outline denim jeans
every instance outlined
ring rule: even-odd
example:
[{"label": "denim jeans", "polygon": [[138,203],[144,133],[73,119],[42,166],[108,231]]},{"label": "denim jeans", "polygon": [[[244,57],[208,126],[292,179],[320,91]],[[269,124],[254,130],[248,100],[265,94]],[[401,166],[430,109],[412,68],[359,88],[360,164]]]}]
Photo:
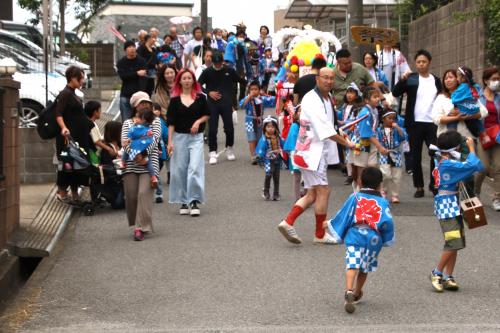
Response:
[{"label": "denim jeans", "polygon": [[126,120],[131,118],[132,112],[132,108],[130,102],[130,98],[124,96],[120,96],[120,101],[119,106],[122,122],[122,123]]},{"label": "denim jeans", "polygon": [[188,204],[196,200],[202,204],[204,200],[205,174],[204,147],[204,143],[203,132],[195,135],[178,133],[174,132],[173,139],[174,150],[170,162],[171,180],[169,188],[169,203]]}]

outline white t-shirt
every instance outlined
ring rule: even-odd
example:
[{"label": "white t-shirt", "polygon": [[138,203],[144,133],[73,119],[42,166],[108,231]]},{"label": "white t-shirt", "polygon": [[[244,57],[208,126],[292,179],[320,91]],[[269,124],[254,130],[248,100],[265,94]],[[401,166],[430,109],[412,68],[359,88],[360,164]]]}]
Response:
[{"label": "white t-shirt", "polygon": [[[103,138],[102,135],[97,124],[94,121],[94,127],[91,129],[90,134],[91,137],[94,144],[99,141],[104,139]],[[102,148],[96,145],[96,149],[97,155],[100,155]]]},{"label": "white t-shirt", "polygon": [[431,116],[433,104],[437,94],[437,90],[434,76],[430,75],[426,78],[419,75],[419,82],[414,112],[414,118],[416,122],[423,122],[432,123],[433,121]]}]

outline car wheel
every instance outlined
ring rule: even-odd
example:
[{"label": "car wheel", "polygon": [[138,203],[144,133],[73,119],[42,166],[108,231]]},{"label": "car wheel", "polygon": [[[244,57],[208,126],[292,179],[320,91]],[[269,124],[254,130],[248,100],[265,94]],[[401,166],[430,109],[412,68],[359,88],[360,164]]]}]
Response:
[{"label": "car wheel", "polygon": [[19,112],[19,127],[24,128],[33,128],[37,126],[36,123],[40,113],[44,109],[41,105],[33,101],[29,101],[23,100],[21,103],[21,108]]}]

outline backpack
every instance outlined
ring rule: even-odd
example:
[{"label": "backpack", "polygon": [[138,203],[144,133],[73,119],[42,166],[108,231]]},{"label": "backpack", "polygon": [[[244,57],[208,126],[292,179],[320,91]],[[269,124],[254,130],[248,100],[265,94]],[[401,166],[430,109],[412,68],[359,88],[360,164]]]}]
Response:
[{"label": "backpack", "polygon": [[52,139],[56,137],[60,130],[59,126],[56,120],[55,111],[57,103],[57,99],[53,102],[48,102],[47,106],[41,111],[38,118],[36,122],[37,126],[37,131],[40,137],[44,140]]}]

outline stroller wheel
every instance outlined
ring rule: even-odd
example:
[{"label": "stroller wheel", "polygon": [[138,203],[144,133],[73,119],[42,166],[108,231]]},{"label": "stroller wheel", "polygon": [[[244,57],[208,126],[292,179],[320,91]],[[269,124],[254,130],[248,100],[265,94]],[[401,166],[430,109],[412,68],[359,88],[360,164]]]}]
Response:
[{"label": "stroller wheel", "polygon": [[86,204],[83,208],[84,215],[87,216],[93,216],[94,214],[95,213],[94,208],[92,204]]}]

